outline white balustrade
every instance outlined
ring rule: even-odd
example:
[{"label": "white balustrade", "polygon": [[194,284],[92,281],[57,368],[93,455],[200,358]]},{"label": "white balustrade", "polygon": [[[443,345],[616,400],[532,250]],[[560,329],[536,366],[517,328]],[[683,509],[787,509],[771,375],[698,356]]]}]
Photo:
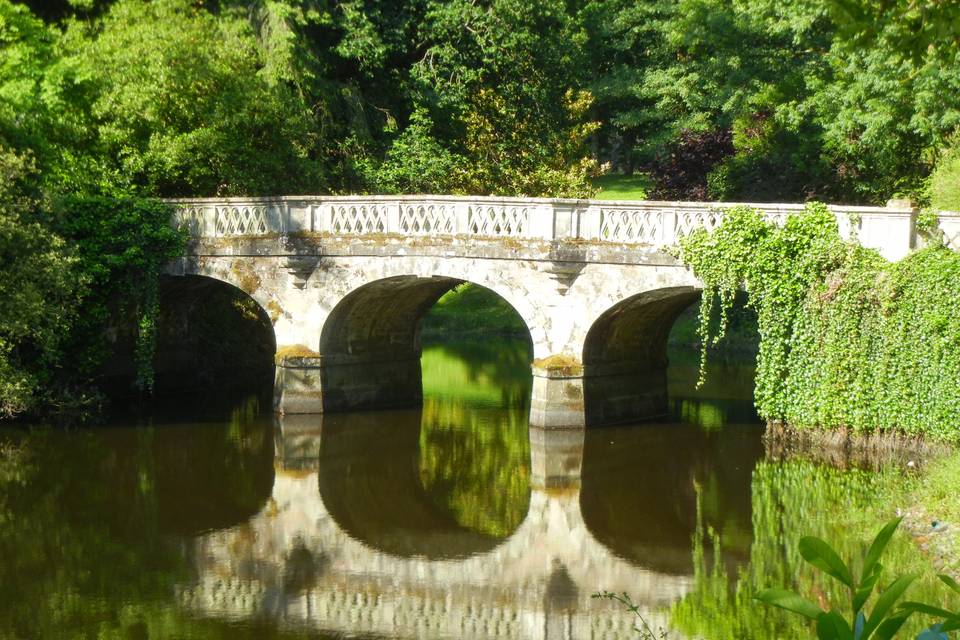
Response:
[{"label": "white balustrade", "polygon": [[[740,204],[730,203],[628,201],[608,201],[427,195],[423,196],[314,196],[237,199],[192,199],[171,201],[177,206],[173,224],[188,229],[192,237],[232,237],[298,233],[317,233],[338,236],[366,236],[376,234],[394,234],[406,236],[467,236],[481,238],[506,238],[553,241],[574,240],[634,245],[663,246],[675,244],[679,238],[699,228],[714,229],[721,223],[725,211]],[[864,245],[879,249],[888,259],[899,259],[918,243],[915,228],[915,210],[894,201],[887,207],[831,206],[844,237],[854,237]],[[746,204],[780,225],[790,214],[803,210],[802,204]],[[940,226],[949,245],[960,251],[960,213],[940,213]]]}]

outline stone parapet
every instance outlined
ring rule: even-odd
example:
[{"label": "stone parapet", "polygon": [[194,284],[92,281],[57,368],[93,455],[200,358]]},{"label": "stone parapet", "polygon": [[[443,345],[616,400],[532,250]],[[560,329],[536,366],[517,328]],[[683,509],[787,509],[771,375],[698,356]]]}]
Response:
[{"label": "stone parapet", "polygon": [[[744,205],[758,210],[780,225],[790,214],[803,210],[804,204],[641,201],[617,201],[430,195],[410,196],[288,196],[257,198],[178,199],[169,201],[176,205],[175,224],[188,229],[194,238],[218,238],[295,235],[309,233],[345,236],[399,235],[408,238],[448,237],[493,238],[505,240],[586,241],[615,244],[669,246],[697,228],[713,229],[722,221],[725,210]],[[907,202],[893,201],[886,207],[831,205],[843,234],[881,252],[887,259],[898,260],[918,244],[915,226],[916,210]],[[942,213],[941,226],[954,227],[956,214]]]}]

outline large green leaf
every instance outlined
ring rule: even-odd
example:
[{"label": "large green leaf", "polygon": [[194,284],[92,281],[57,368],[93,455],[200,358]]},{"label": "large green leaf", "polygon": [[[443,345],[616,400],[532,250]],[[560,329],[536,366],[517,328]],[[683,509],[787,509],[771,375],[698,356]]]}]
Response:
[{"label": "large green leaf", "polygon": [[911,612],[904,612],[886,619],[878,626],[874,634],[874,640],[891,640],[910,616]]},{"label": "large green leaf", "polygon": [[781,589],[765,589],[756,595],[756,599],[767,604],[775,606],[804,616],[812,620],[817,620],[824,612],[815,604],[799,595],[789,591]]},{"label": "large green leaf", "polygon": [[853,577],[849,569],[829,544],[817,537],[808,536],[801,539],[799,543],[799,550],[802,557],[808,562],[850,587],[854,587]]},{"label": "large green leaf", "polygon": [[862,640],[868,640],[875,629],[877,629],[891,610],[896,602],[903,594],[916,578],[917,574],[910,574],[899,578],[892,584],[881,594],[876,603],[864,629]]},{"label": "large green leaf", "polygon": [[945,609],[923,603],[912,601],[908,601],[900,604],[900,609],[907,611],[926,614],[938,617],[949,618],[954,616],[955,614]]},{"label": "large green leaf", "polygon": [[869,549],[865,559],[862,576],[862,580],[868,579],[873,575],[873,571],[893,534],[901,522],[902,518],[897,518],[887,523],[876,536]]},{"label": "large green leaf", "polygon": [[947,585],[950,589],[959,594],[960,594],[960,584],[950,576],[945,574],[941,574],[937,577]]},{"label": "large green leaf", "polygon": [[874,564],[872,575],[863,579],[855,592],[853,600],[853,609],[855,613],[860,612],[863,606],[869,598],[880,576],[880,564]]},{"label": "large green leaf", "polygon": [[817,634],[819,640],[853,640],[853,633],[849,625],[837,611],[831,609],[831,611],[820,615],[817,621]]}]

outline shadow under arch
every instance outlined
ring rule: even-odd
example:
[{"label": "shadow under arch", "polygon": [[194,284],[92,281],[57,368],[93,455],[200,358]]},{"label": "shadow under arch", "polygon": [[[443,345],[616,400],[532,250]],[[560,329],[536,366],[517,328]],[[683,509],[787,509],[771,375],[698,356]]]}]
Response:
[{"label": "shadow under arch", "polygon": [[255,299],[241,289],[222,280],[200,275],[164,276],[160,278],[159,301],[160,310],[157,325],[157,344],[154,369],[156,378],[155,391],[159,394],[213,390],[221,392],[243,388],[263,390],[273,384],[276,338],[269,315]]},{"label": "shadow under arch", "polygon": [[693,287],[669,287],[644,292],[622,300],[599,316],[587,333],[583,348],[585,421],[587,425],[615,424],[663,416],[667,411],[667,341],[673,325],[682,312],[700,297],[700,290]]},{"label": "shadow under arch", "polygon": [[352,538],[376,550],[400,557],[424,557],[430,559],[464,558],[488,552],[499,546],[512,535],[496,536],[473,529],[458,522],[453,513],[425,490],[420,478],[421,434],[421,411],[413,410],[314,416],[314,421],[323,420],[317,461],[319,493],[326,510],[339,528]]},{"label": "shadow under arch", "polygon": [[[331,311],[323,325],[319,348],[322,355],[321,376],[324,412],[411,407],[420,406],[423,399],[421,361],[420,323],[425,314],[446,292],[467,281],[449,276],[433,276],[399,275],[376,280],[360,286],[343,297]],[[490,291],[511,307],[527,328],[527,339],[531,342],[529,326],[518,311],[495,290],[475,284]]]}]

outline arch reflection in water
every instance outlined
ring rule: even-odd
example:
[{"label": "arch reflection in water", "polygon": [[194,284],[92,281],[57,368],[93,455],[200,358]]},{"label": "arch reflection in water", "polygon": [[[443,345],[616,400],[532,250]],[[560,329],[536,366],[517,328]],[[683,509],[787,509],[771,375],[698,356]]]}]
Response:
[{"label": "arch reflection in water", "polygon": [[[285,625],[393,637],[477,638],[482,637],[540,638],[605,636],[630,638],[633,621],[612,603],[590,599],[591,594],[603,589],[630,590],[649,612],[673,602],[689,590],[692,577],[653,572],[615,555],[591,536],[580,514],[579,479],[583,432],[534,432],[529,442],[533,470],[524,519],[507,535],[495,535],[456,521],[456,511],[426,497],[420,466],[411,454],[396,455],[428,444],[429,422],[417,434],[415,412],[384,425],[377,414],[354,416],[299,416],[282,418],[277,431],[277,473],[270,505],[246,523],[196,540],[197,582],[180,589],[180,602],[190,609],[212,615],[270,617]],[[376,508],[358,507],[352,501],[372,501]]]},{"label": "arch reflection in water", "polygon": [[751,541],[750,480],[753,467],[763,454],[762,444],[754,425],[726,425],[722,435],[677,424],[651,424],[587,430],[584,451],[583,486],[580,498],[584,519],[592,534],[618,555],[649,569],[674,575],[690,575],[693,571],[691,540],[697,526],[698,510],[707,524],[722,535],[724,560],[734,565],[747,558]]}]

